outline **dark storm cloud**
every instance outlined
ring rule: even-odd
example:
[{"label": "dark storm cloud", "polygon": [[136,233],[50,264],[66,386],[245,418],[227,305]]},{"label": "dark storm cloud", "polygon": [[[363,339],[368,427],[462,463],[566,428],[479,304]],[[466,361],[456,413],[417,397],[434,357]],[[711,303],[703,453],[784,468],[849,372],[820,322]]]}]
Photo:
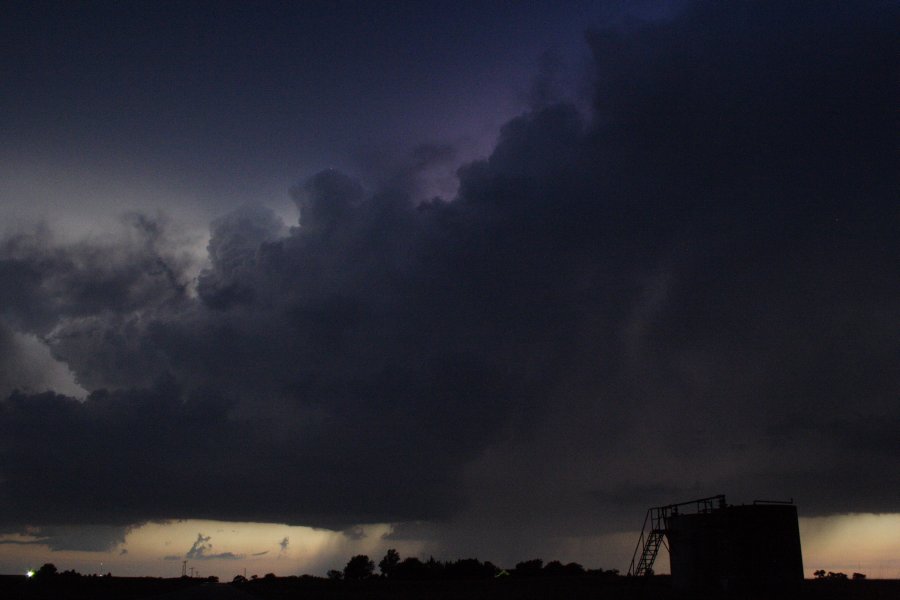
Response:
[{"label": "dark storm cloud", "polygon": [[300,222],[288,230],[266,209],[244,208],[215,221],[196,297],[187,292],[179,269],[152,243],[118,249],[42,244],[26,237],[6,242],[0,264],[4,285],[0,306],[10,327],[47,333],[53,351],[93,393],[83,403],[53,394],[14,394],[0,406],[0,512],[5,523],[128,523],[183,517],[287,522],[341,528],[372,521],[408,522],[471,518],[471,526],[573,532],[634,525],[647,505],[724,492],[741,498],[794,496],[808,513],[897,510],[897,475],[860,466],[897,462],[898,413],[896,211],[894,72],[896,9],[885,4],[811,6],[697,4],[665,23],[626,23],[587,35],[596,64],[593,114],[555,103],[508,122],[491,157],[460,169],[458,197],[415,205],[399,186],[370,191],[340,171],[322,171],[294,190]]},{"label": "dark storm cloud", "polygon": [[[37,545],[47,546],[52,551],[74,550],[104,552],[111,551],[124,542],[131,527],[125,526],[92,525],[88,526],[67,526],[31,527],[25,530],[30,539],[26,540],[0,540],[0,544]],[[123,548],[119,553],[124,555],[128,551]]]},{"label": "dark storm cloud", "polygon": [[15,389],[23,389],[31,391],[38,391],[33,389],[36,385],[40,385],[42,379],[41,374],[29,368],[28,357],[23,356],[23,352],[14,332],[0,321],[0,394],[6,396]]},{"label": "dark storm cloud", "polygon": [[244,557],[243,555],[236,555],[230,552],[211,554],[208,552],[212,549],[211,536],[203,536],[202,533],[198,533],[198,537],[185,555],[185,559],[196,560],[229,559],[229,560],[240,559]]},{"label": "dark storm cloud", "polygon": [[[67,356],[80,384],[90,389],[111,386],[143,385],[151,383],[165,357],[148,353],[142,338],[155,313],[161,317],[181,309],[187,299],[186,286],[190,278],[185,274],[191,260],[182,249],[168,247],[171,240],[165,219],[152,219],[142,215],[127,215],[122,219],[124,228],[104,241],[62,242],[44,229],[11,237],[0,243],[0,277],[4,282],[0,296],[0,314],[5,325],[17,331],[33,333]],[[101,363],[108,365],[102,371],[109,379],[98,379],[101,370],[92,366]],[[109,345],[103,342],[103,336],[114,336],[118,339]],[[22,387],[16,376],[11,379],[15,387]],[[1,390],[6,382],[0,381]]]},{"label": "dark storm cloud", "polygon": [[122,314],[176,301],[185,292],[182,272],[187,265],[185,257],[167,247],[166,222],[141,215],[127,215],[122,218],[124,229],[123,237],[100,243],[88,241],[72,243],[59,241],[45,228],[7,238],[0,242],[0,277],[4,283],[0,296],[0,313],[10,325],[26,330],[46,333],[62,318],[88,318],[104,312]]},{"label": "dark storm cloud", "polygon": [[[246,557],[242,554],[235,554],[231,552],[215,553],[210,553],[213,547],[211,540],[211,536],[205,536],[199,532],[197,538],[194,542],[189,550],[183,555],[167,555],[162,559],[170,561],[186,559],[191,560],[238,560]],[[254,554],[251,556],[256,556],[259,554]]]},{"label": "dark storm cloud", "polygon": [[89,527],[67,526],[42,527],[32,533],[37,536],[53,551],[74,550],[101,551],[110,551],[125,542],[125,538],[131,528],[127,526],[93,525]]},{"label": "dark storm cloud", "polygon": [[353,527],[349,528],[342,531],[342,534],[347,538],[354,541],[364,539],[368,536],[367,535],[362,527],[358,526]]}]

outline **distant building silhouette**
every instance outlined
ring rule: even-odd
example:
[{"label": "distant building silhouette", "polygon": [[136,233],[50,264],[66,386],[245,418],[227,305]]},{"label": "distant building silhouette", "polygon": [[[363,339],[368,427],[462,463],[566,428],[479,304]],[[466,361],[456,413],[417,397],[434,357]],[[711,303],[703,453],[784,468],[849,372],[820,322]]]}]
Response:
[{"label": "distant building silhouette", "polygon": [[751,505],[728,506],[723,495],[650,509],[629,571],[630,575],[644,575],[652,573],[652,565],[663,539],[668,540],[673,587],[680,590],[785,590],[800,584],[803,578],[802,557],[796,506],[792,503],[758,501]]}]

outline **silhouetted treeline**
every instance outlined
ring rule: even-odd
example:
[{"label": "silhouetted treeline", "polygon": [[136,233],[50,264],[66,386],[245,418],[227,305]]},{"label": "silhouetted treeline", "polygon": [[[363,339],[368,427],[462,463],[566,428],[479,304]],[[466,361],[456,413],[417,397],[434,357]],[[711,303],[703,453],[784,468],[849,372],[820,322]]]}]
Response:
[{"label": "silhouetted treeline", "polygon": [[[29,572],[28,577],[33,578],[37,581],[49,581],[62,578],[67,579],[85,577],[96,577],[99,576],[95,574],[89,575],[84,575],[74,570],[68,570],[59,572],[56,566],[52,563],[44,563],[38,570]],[[111,573],[107,573],[101,577],[111,577]]]},{"label": "silhouetted treeline", "polygon": [[[683,600],[688,597],[672,588],[669,576],[621,577],[615,570],[585,569],[577,563],[545,562],[539,559],[525,560],[506,570],[486,561],[470,558],[444,562],[433,559],[402,558],[393,549],[377,564],[365,555],[354,556],[348,561],[346,571],[333,571],[331,579],[309,575],[280,577],[272,573],[235,577],[231,585],[261,600],[283,600],[287,598],[304,598],[308,600],[333,600],[337,598],[378,598],[382,600],[468,600],[475,597],[484,600],[545,600],[549,598],[605,598],[609,600]],[[0,600],[137,600],[159,597],[214,597],[229,590],[216,589],[215,578],[174,577],[170,578],[81,575],[73,570],[59,572],[53,564],[48,563],[28,576],[0,575]],[[880,600],[900,598],[900,580],[869,580],[859,573],[851,575],[823,571],[815,573],[815,579],[804,581],[801,589],[742,595],[742,600]],[[700,596],[707,600],[732,600],[728,593]]]},{"label": "silhouetted treeline", "polygon": [[[38,582],[47,582],[85,578],[95,578],[99,577],[106,578],[112,578],[111,572],[101,575],[94,574],[84,575],[72,569],[60,572],[53,563],[44,563],[38,570],[28,572],[27,577]],[[190,578],[182,575],[182,579],[190,579],[214,583],[219,581],[218,576],[196,577]],[[148,580],[153,578],[144,578]]]},{"label": "silhouetted treeline", "polygon": [[542,577],[585,576],[611,578],[619,576],[618,570],[586,569],[580,564],[573,562],[565,564],[555,560],[545,564],[538,558],[517,563],[513,569],[504,569],[488,561],[483,562],[476,558],[467,558],[443,562],[430,557],[426,562],[412,556],[402,559],[396,549],[389,549],[384,557],[379,563],[380,575],[375,573],[375,563],[366,555],[357,555],[351,558],[342,571],[332,570],[327,573],[328,579],[354,581],[375,578],[385,578],[395,580],[420,581],[441,580],[470,580],[509,577],[519,578]]},{"label": "silhouetted treeline", "polygon": [[214,577],[199,578],[181,577],[166,578],[156,577],[114,577],[111,573],[99,574],[82,574],[74,570],[59,571],[53,563],[46,563],[38,569],[19,575],[0,575],[0,599],[5,600],[135,600],[154,597],[168,597],[172,594],[181,593],[188,588],[208,585],[217,581]]}]

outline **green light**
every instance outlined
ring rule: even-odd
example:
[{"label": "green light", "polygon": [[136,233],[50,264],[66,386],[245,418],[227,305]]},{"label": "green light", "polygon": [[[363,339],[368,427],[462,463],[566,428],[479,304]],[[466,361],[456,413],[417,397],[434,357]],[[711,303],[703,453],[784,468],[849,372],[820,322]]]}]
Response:
[{"label": "green light", "polygon": [[33,569],[26,571],[26,575],[28,578],[32,578],[35,574],[35,572]]}]

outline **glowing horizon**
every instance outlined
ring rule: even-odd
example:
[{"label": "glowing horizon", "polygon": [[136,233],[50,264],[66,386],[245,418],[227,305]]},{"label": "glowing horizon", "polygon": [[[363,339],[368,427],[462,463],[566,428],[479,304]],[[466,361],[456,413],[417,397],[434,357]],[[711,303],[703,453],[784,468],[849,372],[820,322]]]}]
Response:
[{"label": "glowing horizon", "polygon": [[[426,541],[384,539],[391,530],[390,524],[364,525],[348,533],[283,524],[202,520],[182,520],[163,523],[148,523],[128,531],[124,542],[104,552],[53,550],[24,535],[0,535],[0,572],[8,574],[22,573],[39,568],[44,563],[52,563],[61,571],[72,569],[86,575],[111,573],[122,576],[180,577],[183,560],[201,577],[214,575],[227,582],[239,574],[262,576],[270,572],[280,576],[309,574],[322,577],[330,569],[341,569],[353,554],[367,554],[377,562],[388,548],[396,548],[402,556],[425,558],[431,554],[442,560],[454,560],[462,556],[444,556]],[[864,574],[871,579],[900,579],[900,513],[882,514],[856,513],[823,517],[801,517],[799,521],[805,576],[810,579],[817,570]],[[638,532],[634,531],[571,539],[569,543],[557,547],[560,555],[539,557],[547,561],[577,562],[588,568],[618,568],[624,575]],[[208,547],[192,558],[187,555],[199,537],[208,538]],[[668,555],[662,550],[656,564],[656,573],[669,573]],[[609,564],[610,553],[620,557],[618,564]],[[478,556],[479,560],[497,562],[492,556]]]}]

